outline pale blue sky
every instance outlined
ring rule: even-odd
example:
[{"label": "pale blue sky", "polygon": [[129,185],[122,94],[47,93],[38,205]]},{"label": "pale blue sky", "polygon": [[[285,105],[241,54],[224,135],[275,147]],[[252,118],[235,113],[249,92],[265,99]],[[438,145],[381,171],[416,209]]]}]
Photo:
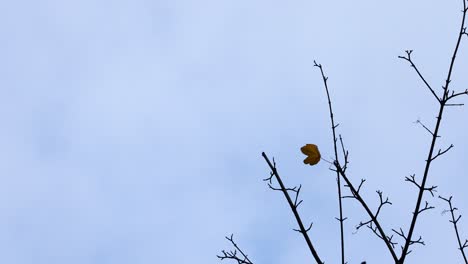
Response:
[{"label": "pale blue sky", "polygon": [[[110,263],[219,263],[215,255],[231,246],[223,238],[231,233],[255,263],[312,263],[302,238],[291,229],[297,227],[282,195],[269,190],[262,179],[268,176],[268,169],[260,155],[262,151],[276,158],[280,172],[288,185],[303,184],[303,204],[300,209],[305,222],[313,221],[312,238],[325,263],[339,263],[338,216],[335,178],[324,161],[313,167],[304,166],[299,148],[306,143],[317,143],[326,159],[333,157],[325,93],[318,70],[313,67],[314,58],[322,63],[328,76],[337,120],[350,152],[350,176],[357,184],[361,177],[368,178],[362,192],[372,206],[377,204],[376,189],[384,190],[394,204],[382,212],[385,230],[408,226],[415,196],[414,188],[402,180],[411,173],[421,176],[430,141],[428,133],[412,122],[419,119],[432,128],[438,106],[407,63],[396,58],[407,49],[414,49],[413,58],[430,82],[439,90],[446,75],[460,21],[461,0],[329,1],[302,0],[284,1],[219,0],[41,1],[16,0],[0,3],[0,147],[0,262],[13,264]],[[454,195],[454,203],[468,216],[467,172],[468,156],[468,108],[447,109],[441,132],[440,148],[453,143],[456,147],[434,164],[428,184],[439,186],[439,195]],[[440,216],[446,204],[428,197],[436,209],[421,217],[415,235],[423,234],[427,246],[415,248],[407,263],[461,263],[448,215]],[[366,229],[354,234],[354,225],[367,218],[355,201],[345,201],[347,263],[392,263],[383,243]],[[451,87],[462,91],[468,87],[468,41],[466,37],[460,50]],[[468,239],[468,219],[461,218],[461,230]]]}]

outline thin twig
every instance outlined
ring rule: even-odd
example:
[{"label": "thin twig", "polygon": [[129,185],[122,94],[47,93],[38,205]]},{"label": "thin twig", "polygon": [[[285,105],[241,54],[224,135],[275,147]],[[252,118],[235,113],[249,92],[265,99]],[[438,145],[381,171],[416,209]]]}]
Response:
[{"label": "thin twig", "polygon": [[433,136],[435,134],[428,128],[418,119],[419,120],[415,121],[415,123],[419,124],[427,131]]},{"label": "thin twig", "polygon": [[414,68],[416,72],[427,87],[438,101],[439,103],[441,100],[437,95],[434,90],[431,86],[426,80],[420,72],[412,60],[411,56],[411,52],[412,54],[413,50],[407,50],[405,51],[407,55],[405,56],[398,56],[398,58],[403,59],[409,62],[411,66],[412,67]]},{"label": "thin twig", "polygon": [[[458,96],[464,95],[468,95],[468,89],[464,90],[466,91],[455,93],[453,90],[452,93],[450,96],[448,96],[447,100],[450,100]],[[456,104],[454,105],[458,105],[460,104]]]},{"label": "thin twig", "polygon": [[461,252],[463,258],[465,262],[465,264],[468,264],[468,261],[464,251],[465,248],[468,248],[468,240],[465,240],[464,244],[462,244],[457,224],[461,217],[461,215],[460,214],[457,218],[455,215],[455,210],[457,210],[457,208],[452,206],[452,197],[451,195],[449,199],[439,196],[439,198],[445,201],[449,204],[449,210],[445,210],[450,212],[451,214],[451,218],[453,219],[449,220],[452,224],[453,224],[457,239],[458,244],[459,246],[458,248]]},{"label": "thin twig", "polygon": [[[327,81],[328,77],[325,76],[322,65],[318,64],[314,60],[314,66],[319,68],[321,73],[322,78],[326,92],[328,101],[330,118],[332,131],[333,140],[333,144],[335,157],[335,162],[339,163],[337,146],[336,129],[335,123],[334,118],[328,85]],[[341,185],[340,176],[337,170],[336,174],[338,194],[339,208],[339,218],[337,218],[340,223],[341,257],[341,264],[345,264],[344,240],[344,228],[343,223],[346,218],[343,218],[342,196],[341,191]],[[345,154],[345,159],[347,159],[347,154]],[[341,135],[340,140],[342,144]]]}]

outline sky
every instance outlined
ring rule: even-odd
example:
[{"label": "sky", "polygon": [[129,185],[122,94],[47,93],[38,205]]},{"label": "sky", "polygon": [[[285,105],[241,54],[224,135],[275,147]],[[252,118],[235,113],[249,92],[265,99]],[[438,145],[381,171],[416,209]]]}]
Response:
[{"label": "sky", "polygon": [[[377,190],[382,190],[393,204],[381,212],[382,225],[389,234],[392,229],[408,228],[416,197],[415,188],[403,180],[413,173],[421,179],[431,137],[415,120],[420,120],[430,128],[434,127],[438,104],[406,61],[396,58],[409,48],[414,50],[412,58],[439,93],[446,77],[461,20],[462,0],[330,1],[301,0],[283,1],[220,0],[46,1],[18,0],[1,2],[0,29],[0,262],[13,264],[98,263],[220,263],[216,255],[233,247],[223,238],[233,233],[236,241],[255,264],[313,263],[302,236],[292,230],[297,226],[282,194],[269,190],[264,180],[270,171],[261,156],[262,151],[275,158],[278,170],[288,186],[302,185],[300,213],[306,223],[314,222],[310,236],[325,263],[339,263],[339,227],[335,176],[324,160],[314,167],[304,165],[300,147],[308,143],[317,143],[324,159],[331,160],[334,154],[325,92],[319,71],[312,66],[314,60],[322,64],[328,77],[338,129],[350,153],[349,176],[354,183],[367,178],[361,193],[374,210],[378,204]],[[467,172],[468,156],[468,110],[467,106],[448,108],[444,116],[438,148],[454,144],[454,148],[433,163],[428,184],[439,186],[436,195],[451,196],[462,214],[468,214]],[[420,216],[415,233],[416,238],[422,235],[427,246],[414,246],[407,263],[462,263],[460,255],[444,202],[426,194],[427,201],[436,208]],[[356,224],[367,219],[362,208],[353,199],[344,202],[346,258],[349,263],[392,263],[384,244],[368,230],[355,231]],[[468,89],[468,40],[465,36],[458,54],[451,85],[457,91]],[[468,221],[462,216],[459,227],[464,238],[468,238]],[[467,96],[459,102],[468,103]]]}]

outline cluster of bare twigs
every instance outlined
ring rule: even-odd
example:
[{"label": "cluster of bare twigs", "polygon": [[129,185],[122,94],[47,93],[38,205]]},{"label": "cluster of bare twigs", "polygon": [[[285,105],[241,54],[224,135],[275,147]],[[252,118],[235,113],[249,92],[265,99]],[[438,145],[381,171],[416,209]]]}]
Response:
[{"label": "cluster of bare twigs", "polygon": [[[238,246],[235,242],[233,238],[233,234],[232,233],[230,237],[224,237],[229,241],[230,241],[233,246],[236,250],[226,252],[224,249],[222,252],[223,255],[217,255],[218,258],[222,260],[227,259],[235,260],[239,264],[253,264],[248,257]],[[241,257],[237,254],[240,253]]]},{"label": "cluster of bare twigs", "polygon": [[[383,241],[394,262],[398,264],[403,264],[407,256],[411,252],[410,247],[417,244],[426,245],[420,235],[416,240],[413,236],[418,217],[424,212],[434,208],[424,197],[424,193],[429,193],[433,198],[438,186],[428,186],[427,182],[430,169],[433,162],[454,147],[453,145],[436,150],[437,141],[444,111],[447,106],[460,106],[464,104],[452,101],[462,95],[468,95],[468,89],[461,91],[450,89],[451,80],[453,69],[462,38],[468,36],[465,20],[468,12],[468,0],[463,0],[462,20],[459,33],[450,63],[447,76],[440,96],[433,87],[425,78],[414,62],[412,56],[413,50],[407,50],[404,55],[398,57],[408,62],[438,103],[439,109],[434,128],[430,129],[419,120],[415,122],[419,124],[432,135],[429,152],[426,160],[423,174],[421,179],[417,179],[415,174],[405,177],[405,181],[415,185],[418,193],[409,229],[405,232],[402,228],[392,229],[393,235],[387,235],[381,224],[379,216],[384,206],[392,204],[388,197],[384,197],[383,192],[379,190],[375,191],[379,198],[379,204],[376,209],[372,210],[362,196],[360,191],[366,179],[361,179],[357,186],[352,183],[347,174],[349,151],[345,148],[342,136],[337,137],[336,128],[339,126],[335,122],[326,75],[321,64],[314,61],[314,66],[320,70],[324,86],[327,94],[335,158],[330,169],[336,173],[337,179],[339,210],[339,215],[336,219],[340,222],[341,264],[345,264],[345,247],[343,222],[348,218],[343,217],[342,199],[348,198],[356,200],[362,207],[367,214],[368,219],[360,222],[356,227],[356,231],[365,226],[369,228],[375,235]],[[323,263],[307,232],[312,228],[312,224],[305,228],[297,209],[302,202],[299,198],[301,186],[290,188],[285,186],[278,172],[275,159],[272,163],[266,154],[262,152],[263,157],[271,170],[270,175],[266,180],[270,189],[283,193],[294,215],[299,227],[296,231],[302,234],[314,259],[318,263]],[[444,212],[450,212],[451,218],[450,222],[453,224],[460,251],[465,263],[468,264],[465,250],[468,246],[468,239],[462,243],[457,225],[462,215],[454,215],[457,208],[452,206],[452,197],[448,198],[438,197],[447,202],[450,208]],[[253,264],[234,242],[232,237],[225,237],[231,242],[235,249],[234,251],[222,251],[223,255],[217,257],[221,259],[232,259],[241,264]],[[350,194],[342,195],[342,186],[348,189]],[[401,251],[398,255],[395,249],[396,245],[400,245]],[[279,187],[274,187],[273,178],[278,183]],[[394,239],[394,235],[400,238],[400,243]],[[292,199],[290,193],[295,195]],[[343,185],[340,179],[344,180]]]}]

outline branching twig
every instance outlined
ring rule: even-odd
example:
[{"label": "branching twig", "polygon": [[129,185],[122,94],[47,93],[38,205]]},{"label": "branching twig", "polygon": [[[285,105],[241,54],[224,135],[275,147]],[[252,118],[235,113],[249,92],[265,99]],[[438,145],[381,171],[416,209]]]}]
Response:
[{"label": "branching twig", "polygon": [[[280,186],[277,190],[282,191],[285,196],[288,203],[294,215],[299,226],[299,231],[304,237],[308,246],[310,251],[317,263],[321,264],[323,263],[318,254],[309,237],[308,232],[310,230],[311,226],[307,229],[304,226],[301,218],[297,210],[297,206],[301,203],[293,202],[288,192],[288,191],[292,191],[296,193],[295,201],[297,201],[297,196],[299,192],[300,188],[296,189],[297,188],[286,188],[282,181],[282,180],[277,171],[275,162],[272,163],[264,152],[261,153],[263,157],[267,163],[271,170],[269,178],[265,179],[271,183],[273,175],[277,181]],[[270,188],[273,188],[270,183]]]},{"label": "branching twig", "polygon": [[436,160],[435,159],[449,151],[450,149],[454,147],[452,143],[448,148],[443,151],[440,148],[437,154],[433,157],[432,156],[432,160]]},{"label": "branching twig", "polygon": [[378,207],[376,214],[375,212],[375,217],[377,218],[380,212],[382,207],[386,204],[391,204],[389,205],[393,204],[390,202],[388,196],[384,202],[383,198],[383,194],[382,191],[378,190],[376,191],[379,196],[380,203]]},{"label": "branching twig", "polygon": [[[381,239],[385,241],[383,238],[382,234],[380,234],[378,229],[377,226],[374,226],[374,222],[372,218],[371,219],[365,222],[361,222],[356,226],[356,230],[358,230],[362,227],[365,226],[372,230],[375,235]],[[388,197],[387,197],[384,202],[382,191],[378,190],[376,192],[379,196],[380,203],[376,212],[374,215],[375,219],[377,219],[380,212],[382,208],[385,204],[391,204],[389,205],[393,204],[390,202]],[[387,240],[391,245],[393,249],[394,247],[397,243],[393,242],[391,242],[392,237],[387,236]],[[356,198],[355,196],[352,198]]]},{"label": "branching twig", "polygon": [[[237,245],[234,241],[233,237],[232,233],[230,237],[225,237],[227,240],[231,242],[235,249],[235,250],[228,251],[222,250],[223,255],[217,255],[217,257],[221,260],[227,259],[231,259],[235,260],[239,264],[253,264],[253,263],[248,257]],[[242,256],[243,257],[239,257],[237,254],[238,251]]]},{"label": "branching twig", "polygon": [[[384,231],[377,218],[372,212],[366,202],[364,201],[359,192],[353,185],[348,178],[346,174],[342,169],[339,164],[335,163],[336,169],[344,180],[345,180],[346,184],[345,186],[349,188],[353,196],[362,206],[367,213],[370,218],[369,223],[373,222],[375,225],[375,229],[374,234],[378,231],[379,237],[383,240],[395,262],[399,261],[393,248],[395,243],[391,242],[391,237],[387,236]],[[364,180],[361,180],[361,185],[360,183],[359,188],[363,185]]]},{"label": "branching twig", "polygon": [[449,220],[452,224],[453,224],[457,239],[458,244],[459,246],[458,248],[461,252],[463,258],[466,264],[468,264],[468,260],[464,252],[465,248],[468,248],[468,240],[467,240],[462,244],[457,224],[461,217],[461,215],[460,214],[457,218],[455,215],[455,210],[456,212],[457,208],[452,206],[452,197],[451,195],[449,199],[439,196],[439,198],[445,201],[449,204],[449,210],[445,210],[444,212],[450,212],[451,214],[451,218],[453,219]]},{"label": "branching twig", "polygon": [[439,103],[441,100],[437,95],[434,90],[431,86],[422,75],[412,60],[411,56],[411,52],[412,54],[413,50],[406,50],[406,56],[398,56],[398,58],[403,59],[409,62],[411,66],[412,67],[414,68],[416,72],[424,83],[434,96],[437,100]]},{"label": "branching twig", "polygon": [[[419,189],[423,188],[416,182],[415,178],[415,174],[412,175],[409,176],[411,177],[405,177],[405,181],[411,182],[412,183]],[[436,188],[439,186],[432,186],[430,187],[424,187],[423,190],[425,191],[429,191],[434,198],[434,192],[437,192]]]},{"label": "branching twig", "polygon": [[[400,227],[400,231],[398,231],[394,229],[391,230],[400,236],[405,240],[406,240],[410,239],[405,235],[403,230]],[[423,241],[421,236],[417,239],[419,240],[410,240],[409,244],[418,244],[425,245],[424,241]],[[412,251],[410,251],[406,254],[408,254]]]},{"label": "branching twig", "polygon": [[425,204],[424,208],[420,209],[418,212],[418,214],[423,213],[421,212],[428,210],[436,208],[432,206],[429,206],[429,204],[426,200],[425,202]]},{"label": "branching twig", "polygon": [[464,90],[466,91],[455,93],[453,90],[452,93],[449,97],[448,95],[447,101],[452,99],[458,96],[463,95],[468,95],[468,89]]}]

